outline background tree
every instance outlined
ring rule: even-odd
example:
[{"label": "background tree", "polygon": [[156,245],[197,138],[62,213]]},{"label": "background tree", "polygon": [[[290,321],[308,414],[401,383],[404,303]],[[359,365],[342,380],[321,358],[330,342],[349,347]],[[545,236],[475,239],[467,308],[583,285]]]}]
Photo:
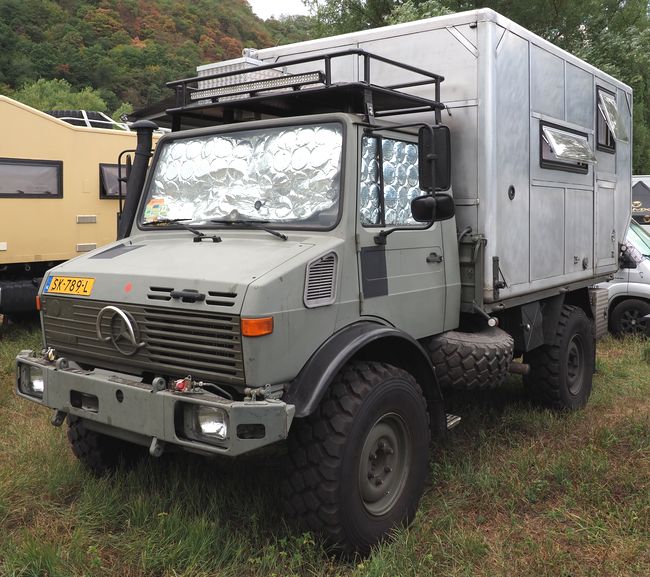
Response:
[{"label": "background tree", "polygon": [[81,109],[106,112],[108,106],[97,90],[87,87],[79,91],[74,91],[71,85],[67,81],[59,79],[49,80],[41,79],[35,82],[27,83],[14,93],[11,97],[34,108],[45,111],[50,110],[58,110]]}]

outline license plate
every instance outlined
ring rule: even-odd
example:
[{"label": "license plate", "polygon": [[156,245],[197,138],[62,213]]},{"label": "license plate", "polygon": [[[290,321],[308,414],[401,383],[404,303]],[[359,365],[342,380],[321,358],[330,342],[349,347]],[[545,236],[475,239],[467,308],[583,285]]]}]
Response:
[{"label": "license plate", "polygon": [[47,280],[44,289],[44,293],[49,293],[68,294],[80,296],[90,296],[95,280],[95,278],[51,276]]}]

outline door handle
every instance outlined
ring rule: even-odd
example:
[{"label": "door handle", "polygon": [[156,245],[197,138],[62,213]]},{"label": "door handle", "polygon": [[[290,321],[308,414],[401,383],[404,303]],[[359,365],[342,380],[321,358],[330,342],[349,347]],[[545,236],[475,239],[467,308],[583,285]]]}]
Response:
[{"label": "door handle", "polygon": [[426,261],[428,263],[440,263],[444,260],[442,255],[435,252],[432,252],[427,256]]}]

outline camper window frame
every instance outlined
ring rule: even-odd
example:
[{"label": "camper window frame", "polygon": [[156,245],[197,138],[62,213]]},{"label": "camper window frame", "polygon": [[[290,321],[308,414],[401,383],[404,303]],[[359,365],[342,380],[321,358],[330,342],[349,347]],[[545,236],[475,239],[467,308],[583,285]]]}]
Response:
[{"label": "camper window frame", "polygon": [[[561,158],[554,153],[551,145],[546,140],[544,134],[544,128],[546,128],[578,136],[586,139],[588,144],[588,134],[556,124],[545,121],[540,121],[539,127],[539,157],[540,167],[544,169],[557,170],[581,174],[588,174],[590,163],[573,159]],[[546,156],[546,148],[552,157]]]},{"label": "camper window frame", "polygon": [[8,158],[4,157],[0,159],[0,166],[47,166],[56,169],[56,192],[52,193],[4,193],[0,191],[0,199],[4,198],[21,199],[59,199],[63,198],[63,161],[59,160],[26,159],[20,158]]},{"label": "camper window frame", "polygon": [[596,86],[596,149],[611,154],[615,154],[616,150],[616,136],[605,113],[601,97],[601,94],[606,94],[616,100],[616,95],[615,93],[600,86]]},{"label": "camper window frame", "polygon": [[[118,182],[118,192],[115,194],[107,194],[103,185],[103,180],[102,169],[106,167],[114,168],[119,170],[119,164],[115,163],[99,163],[99,198],[103,200],[115,200],[119,198],[119,179]],[[118,180],[119,178],[119,171],[118,173]]]}]

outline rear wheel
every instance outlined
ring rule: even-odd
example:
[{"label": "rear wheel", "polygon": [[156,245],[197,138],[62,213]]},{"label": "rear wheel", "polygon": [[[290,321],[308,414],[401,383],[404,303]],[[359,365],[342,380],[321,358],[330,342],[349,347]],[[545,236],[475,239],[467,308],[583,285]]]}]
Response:
[{"label": "rear wheel", "polygon": [[646,335],[646,320],[643,318],[650,313],[650,303],[639,299],[626,299],[615,305],[610,314],[610,330],[615,336],[636,335]]},{"label": "rear wheel", "polygon": [[413,518],[423,491],[428,467],[428,451],[430,436],[426,403],[419,386],[410,374],[394,366],[375,362],[355,362],[345,368],[332,385],[315,413],[294,423],[289,440],[289,457],[291,472],[283,488],[287,512],[306,528],[321,534],[335,547],[346,552],[366,553],[395,526],[408,524]]},{"label": "rear wheel", "polygon": [[146,448],[90,430],[85,425],[84,420],[78,417],[67,416],[68,428],[67,436],[73,453],[90,472],[97,476],[105,475],[115,469],[121,464],[129,466],[146,457],[147,453]]},{"label": "rear wheel", "polygon": [[523,379],[533,396],[549,407],[560,410],[576,410],[585,406],[591,393],[594,368],[595,342],[591,321],[580,307],[566,305],[562,308],[553,343],[542,346],[526,354],[524,361],[530,364],[530,373]]}]

